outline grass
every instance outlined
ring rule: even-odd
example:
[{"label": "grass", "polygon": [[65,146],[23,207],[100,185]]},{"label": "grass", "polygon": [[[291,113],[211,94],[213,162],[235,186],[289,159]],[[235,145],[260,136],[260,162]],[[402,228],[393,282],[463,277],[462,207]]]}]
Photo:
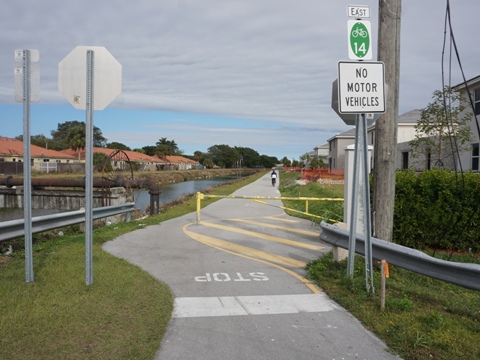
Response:
[{"label": "grass", "polygon": [[[195,197],[185,197],[181,203],[163,208],[161,214],[136,221],[101,228],[94,231],[93,259],[94,283],[86,287],[84,278],[85,270],[84,235],[78,232],[78,226],[62,229],[66,235],[58,237],[52,233],[34,237],[33,255],[35,282],[25,284],[25,264],[21,241],[12,241],[16,250],[13,256],[0,256],[0,359],[153,359],[169,323],[173,305],[173,298],[167,286],[159,282],[144,271],[103,251],[101,245],[105,242],[144,226],[151,225],[195,211],[196,203]],[[214,188],[215,194],[226,195],[260,178],[260,174]],[[201,206],[205,206],[217,199],[204,199]]]},{"label": "grass", "polygon": [[[480,359],[480,292],[467,289],[407,271],[400,268],[390,266],[390,276],[386,285],[386,309],[380,310],[380,278],[379,269],[374,268],[374,284],[376,290],[374,294],[367,294],[365,287],[365,274],[363,257],[356,255],[353,279],[347,276],[347,261],[335,262],[331,253],[307,265],[309,277],[333,299],[350,312],[388,345],[390,349],[405,359]],[[333,191],[332,197],[343,197],[343,189],[327,188],[323,185],[313,183],[306,186],[295,185],[297,174],[281,174],[281,190],[283,196],[297,196],[324,197],[326,190]],[[453,255],[450,261],[480,263],[480,257],[473,255]],[[315,210],[310,207],[310,212],[318,211],[318,215],[329,209],[322,209],[319,203],[320,208]],[[446,258],[450,254],[441,254]]]},{"label": "grass", "polygon": [[[305,185],[298,185],[295,181],[299,179],[299,174],[294,172],[281,172],[280,190],[283,196],[288,197],[306,197],[329,198],[343,198],[343,185],[322,185],[312,182]],[[342,221],[343,217],[343,202],[317,201],[309,201],[308,208],[308,212],[321,217],[321,219],[317,218],[313,218],[307,215],[286,211],[290,215],[305,218],[318,222],[322,221],[333,222]],[[305,201],[284,200],[284,206],[295,210],[302,211],[306,211],[306,205]]]}]

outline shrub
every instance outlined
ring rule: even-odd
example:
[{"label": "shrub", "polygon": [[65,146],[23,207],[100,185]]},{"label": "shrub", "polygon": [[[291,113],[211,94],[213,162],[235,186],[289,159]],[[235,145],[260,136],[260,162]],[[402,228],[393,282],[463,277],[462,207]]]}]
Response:
[{"label": "shrub", "polygon": [[447,170],[440,170],[436,169],[423,172],[417,175],[412,171],[397,171],[394,219],[393,241],[397,243],[421,250],[428,248],[437,249],[449,249],[461,251],[479,251],[480,212],[477,205],[480,201],[480,179],[477,174],[470,172],[460,174]]}]

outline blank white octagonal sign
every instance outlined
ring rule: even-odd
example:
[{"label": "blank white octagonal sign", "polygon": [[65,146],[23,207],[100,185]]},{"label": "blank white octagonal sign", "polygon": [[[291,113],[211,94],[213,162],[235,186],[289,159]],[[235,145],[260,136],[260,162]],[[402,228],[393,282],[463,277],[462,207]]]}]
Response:
[{"label": "blank white octagonal sign", "polygon": [[86,110],[87,51],[91,49],[94,53],[93,60],[94,77],[93,86],[93,110],[102,110],[106,107],[121,93],[122,71],[122,66],[108,51],[105,47],[93,46],[78,46],[73,50],[58,64],[58,89],[76,109]]}]

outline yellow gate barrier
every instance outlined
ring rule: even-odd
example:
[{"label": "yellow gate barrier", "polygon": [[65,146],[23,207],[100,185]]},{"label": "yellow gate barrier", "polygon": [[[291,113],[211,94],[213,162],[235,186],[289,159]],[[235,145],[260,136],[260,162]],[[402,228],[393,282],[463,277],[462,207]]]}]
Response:
[{"label": "yellow gate barrier", "polygon": [[[197,199],[196,224],[199,224],[200,218],[201,200],[207,198],[218,198],[241,199],[248,199],[252,201],[267,205],[302,214],[316,218],[322,219],[326,218],[320,216],[308,213],[308,207],[309,201],[327,201],[342,202],[345,200],[342,198],[323,198],[301,197],[274,197],[252,196],[245,196],[223,195],[209,195],[199,192],[196,193]],[[306,201],[306,210],[305,212],[294,209],[288,208],[281,206],[274,205],[260,200],[283,200]],[[330,219],[326,219],[333,222],[338,222],[338,221]]]}]

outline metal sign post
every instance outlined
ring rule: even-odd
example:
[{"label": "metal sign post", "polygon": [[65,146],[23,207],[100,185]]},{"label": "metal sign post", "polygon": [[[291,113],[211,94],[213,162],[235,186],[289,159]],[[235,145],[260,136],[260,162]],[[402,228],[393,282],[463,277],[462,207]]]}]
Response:
[{"label": "metal sign post", "polygon": [[[14,73],[15,81],[15,100],[19,102],[23,102],[23,170],[24,174],[23,191],[24,221],[25,245],[25,253],[26,283],[34,282],[33,259],[32,219],[31,198],[32,195],[31,186],[31,175],[30,126],[30,102],[39,102],[39,80],[38,63],[34,68],[32,77],[32,57],[34,62],[38,62],[39,55],[38,50],[24,50],[15,50],[15,61],[22,62],[22,65],[16,65]],[[32,95],[32,87],[35,89]]]},{"label": "metal sign post", "polygon": [[102,110],[112,102],[121,92],[122,67],[118,62],[104,47],[92,46],[78,46],[58,64],[59,76],[58,84],[59,90],[76,109],[86,110],[85,175],[85,285],[93,285],[93,164],[93,110]]},{"label": "metal sign post", "polygon": [[[347,274],[353,277],[356,246],[358,209],[361,205],[363,212],[363,233],[365,241],[365,265],[366,287],[367,291],[374,292],[372,251],[371,236],[371,219],[369,181],[367,125],[385,112],[385,95],[384,64],[380,62],[351,62],[339,61],[338,66],[338,80],[334,81],[332,88],[332,107],[347,125],[355,125],[356,127],[352,193],[349,217],[349,236]],[[370,12],[368,6],[348,6],[347,11],[348,15],[357,19],[348,21],[349,59],[365,60],[371,58],[371,49],[370,22],[361,20],[360,17],[370,17]],[[357,195],[361,188],[361,198]]]},{"label": "metal sign post", "polygon": [[93,254],[92,256],[93,238],[92,234],[93,228],[93,126],[94,72],[94,53],[92,50],[88,50],[86,59],[87,63],[86,76],[86,145],[85,184],[85,241],[85,265],[86,269],[85,274],[85,280],[87,286],[93,284]]}]

